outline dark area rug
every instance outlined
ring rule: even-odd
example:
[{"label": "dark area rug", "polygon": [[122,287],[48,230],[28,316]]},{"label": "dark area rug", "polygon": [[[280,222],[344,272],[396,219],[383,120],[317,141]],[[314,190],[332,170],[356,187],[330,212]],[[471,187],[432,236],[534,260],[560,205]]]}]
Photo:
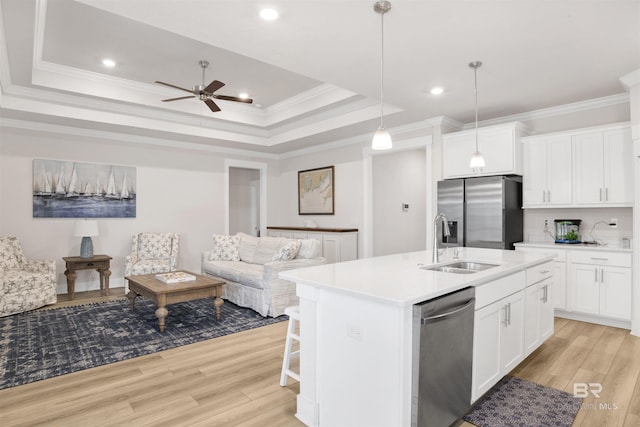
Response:
[{"label": "dark area rug", "polygon": [[486,394],[482,397],[470,412],[464,416],[464,420],[480,427],[512,427],[571,426],[582,403],[582,398],[574,398],[572,394],[510,376],[506,376]]},{"label": "dark area rug", "polygon": [[289,319],[284,315],[277,318],[265,318],[251,309],[239,307],[227,301],[223,304],[220,322],[216,320],[211,298],[175,304],[168,306],[169,314],[165,320],[166,328],[164,333],[159,333],[154,303],[142,298],[137,298],[134,311],[130,310],[129,300],[122,300],[43,310],[38,310],[0,318],[0,389],[11,387],[148,354],[275,323]]}]

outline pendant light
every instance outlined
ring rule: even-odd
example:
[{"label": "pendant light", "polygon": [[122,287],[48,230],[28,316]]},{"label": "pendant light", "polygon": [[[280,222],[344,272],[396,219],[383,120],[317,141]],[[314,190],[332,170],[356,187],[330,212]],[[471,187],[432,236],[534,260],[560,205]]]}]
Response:
[{"label": "pendant light", "polygon": [[475,144],[476,150],[471,157],[469,166],[473,169],[477,168],[481,168],[485,167],[485,160],[482,154],[479,150],[478,145],[478,113],[477,90],[477,69],[482,65],[482,61],[476,61],[469,63],[469,67],[474,69],[475,95]]},{"label": "pendant light", "polygon": [[375,133],[372,142],[372,149],[377,150],[383,150],[392,148],[392,142],[391,137],[384,127],[383,122],[383,114],[384,94],[383,90],[384,74],[384,14],[391,9],[391,3],[388,1],[377,1],[374,5],[374,12],[381,14],[381,56],[380,73],[381,77],[380,84],[380,125],[378,129]]}]

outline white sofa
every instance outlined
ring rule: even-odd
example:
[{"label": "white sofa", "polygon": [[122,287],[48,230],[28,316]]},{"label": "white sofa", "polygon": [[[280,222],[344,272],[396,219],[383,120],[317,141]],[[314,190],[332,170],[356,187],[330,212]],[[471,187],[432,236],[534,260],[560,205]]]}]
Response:
[{"label": "white sofa", "polygon": [[276,317],[284,314],[285,307],[298,304],[295,289],[295,283],[277,277],[280,271],[325,264],[327,260],[321,256],[320,242],[315,239],[293,239],[278,237],[257,237],[239,233],[234,236],[213,235],[214,245],[212,250],[203,252],[201,259],[201,274],[217,277],[226,281],[222,297],[240,306],[252,308],[263,316]]}]

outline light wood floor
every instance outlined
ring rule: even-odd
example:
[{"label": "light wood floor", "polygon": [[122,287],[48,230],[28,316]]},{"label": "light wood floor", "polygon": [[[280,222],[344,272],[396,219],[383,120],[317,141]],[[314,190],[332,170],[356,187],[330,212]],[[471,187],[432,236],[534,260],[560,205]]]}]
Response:
[{"label": "light wood floor", "polygon": [[[0,391],[0,425],[4,427],[44,425],[67,426],[147,425],[160,426],[298,426],[303,425],[294,417],[299,384],[290,378],[288,387],[282,388],[278,385],[287,322],[280,323],[215,339]],[[600,382],[603,388],[599,399],[587,398],[573,426],[640,426],[640,338],[634,337],[625,330],[556,318],[556,334],[511,373],[515,376],[572,393],[574,382]],[[61,301],[57,305],[68,305],[106,299],[87,293],[70,302]],[[115,289],[110,298],[122,298]],[[610,409],[604,409],[605,402]]]}]

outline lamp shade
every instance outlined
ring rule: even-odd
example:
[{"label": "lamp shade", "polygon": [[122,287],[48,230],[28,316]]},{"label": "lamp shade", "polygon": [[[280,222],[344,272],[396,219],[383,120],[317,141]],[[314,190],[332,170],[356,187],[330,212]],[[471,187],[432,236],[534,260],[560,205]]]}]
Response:
[{"label": "lamp shade", "polygon": [[484,158],[480,151],[475,151],[471,157],[470,162],[470,168],[482,168],[486,166]]},{"label": "lamp shade", "polygon": [[74,231],[74,237],[90,237],[99,235],[97,221],[93,220],[83,220],[75,222]]},{"label": "lamp shade", "polygon": [[384,127],[380,127],[375,133],[372,142],[372,149],[377,150],[384,150],[392,148],[392,142],[391,137]]}]

